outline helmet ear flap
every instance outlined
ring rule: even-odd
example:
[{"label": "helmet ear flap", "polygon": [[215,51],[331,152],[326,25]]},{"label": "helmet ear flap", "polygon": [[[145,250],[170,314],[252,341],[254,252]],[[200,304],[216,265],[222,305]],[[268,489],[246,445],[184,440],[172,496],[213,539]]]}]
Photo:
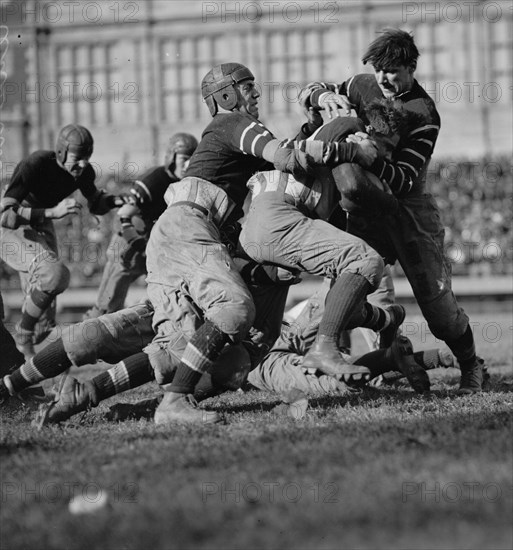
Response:
[{"label": "helmet ear flap", "polygon": [[59,148],[56,152],[56,156],[58,161],[63,165],[66,163],[67,157],[67,149],[69,148],[65,147],[67,148]]},{"label": "helmet ear flap", "polygon": [[212,96],[209,96],[205,98],[205,100],[206,104],[209,109],[210,112],[212,117],[216,115],[218,110],[218,107],[216,102]]},{"label": "helmet ear flap", "polygon": [[214,93],[214,97],[218,105],[225,109],[229,111],[233,109],[238,105],[238,99],[237,92],[232,84],[231,86],[226,87],[219,91]]}]

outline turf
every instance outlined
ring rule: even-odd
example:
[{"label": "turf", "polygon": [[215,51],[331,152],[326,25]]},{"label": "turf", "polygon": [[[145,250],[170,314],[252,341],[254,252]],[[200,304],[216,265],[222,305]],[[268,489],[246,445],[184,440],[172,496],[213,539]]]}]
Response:
[{"label": "turf", "polygon": [[[272,410],[280,403],[276,395],[262,392],[232,393],[207,401],[204,406],[223,412],[226,422],[216,426],[160,427],[147,420],[112,422],[105,415],[115,401],[133,402],[153,395],[158,388],[153,384],[100,405],[81,420],[37,431],[30,426],[30,408],[3,408],[1,431],[1,548],[99,548],[103,549],[260,548],[324,549],[341,548],[495,549],[512,547],[513,475],[512,424],[513,386],[511,314],[474,315],[476,337],[480,352],[491,366],[492,382],[490,391],[476,396],[455,397],[458,375],[455,369],[430,372],[434,387],[430,396],[417,396],[408,387],[370,388],[350,398],[331,396],[311,401],[306,417],[300,421],[280,417]],[[71,495],[83,495],[87,504],[96,500],[95,489],[108,497],[107,505],[94,512],[73,516],[68,507]],[[410,332],[416,348],[430,348],[437,343],[422,327],[420,318],[408,317],[418,330]]]}]

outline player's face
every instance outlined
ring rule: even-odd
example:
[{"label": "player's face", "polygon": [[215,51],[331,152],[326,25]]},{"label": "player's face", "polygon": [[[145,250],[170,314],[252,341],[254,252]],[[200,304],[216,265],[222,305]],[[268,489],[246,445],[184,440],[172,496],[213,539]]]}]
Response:
[{"label": "player's face", "polygon": [[414,76],[413,78],[414,68],[402,65],[398,65],[384,68],[378,67],[374,67],[375,75],[378,84],[385,98],[390,99],[395,97],[406,91],[410,90],[413,84]]},{"label": "player's face", "polygon": [[237,109],[241,112],[246,113],[256,118],[259,118],[258,103],[258,98],[261,96],[256,87],[254,80],[248,79],[240,82],[234,85],[238,98],[238,105]]},{"label": "player's face", "polygon": [[72,153],[67,153],[66,161],[63,166],[76,180],[80,176],[89,163],[89,159],[80,158],[76,155]]},{"label": "player's face", "polygon": [[179,179],[183,178],[189,164],[190,156],[182,153],[178,153],[175,155],[174,166],[175,164],[174,171],[175,176]]}]

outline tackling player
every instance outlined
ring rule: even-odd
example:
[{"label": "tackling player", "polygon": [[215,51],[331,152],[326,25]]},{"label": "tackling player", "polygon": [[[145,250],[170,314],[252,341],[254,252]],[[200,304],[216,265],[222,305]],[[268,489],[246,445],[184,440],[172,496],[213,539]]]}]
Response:
[{"label": "tackling player", "polygon": [[468,317],[458,304],[451,287],[451,270],[444,253],[444,230],[436,200],[426,191],[426,173],[440,129],[440,118],[434,102],[414,78],[419,53],[411,35],[405,31],[392,29],[383,32],[368,48],[362,59],[364,64],[371,63],[375,75],[359,74],[337,86],[318,84],[309,88],[307,104],[315,109],[326,109],[330,116],[338,114],[338,109],[355,109],[358,117],[367,122],[367,106],[375,99],[390,98],[400,102],[406,110],[418,116],[420,122],[394,147],[392,160],[379,156],[369,170],[388,185],[399,202],[399,212],[378,218],[368,216],[349,216],[348,230],[362,238],[372,246],[391,264],[398,260],[411,285],[417,301],[433,335],[446,342],[458,361],[461,370],[460,393],[472,393],[481,391],[484,379],[484,361],[476,356],[475,344]]},{"label": "tackling player", "polygon": [[[252,325],[258,326],[253,298],[234,265],[221,232],[242,217],[242,207],[247,194],[246,182],[256,171],[276,168],[301,177],[308,173],[311,164],[334,166],[353,159],[363,148],[357,144],[324,143],[317,141],[278,141],[258,119],[258,99],[260,95],[256,88],[254,77],[247,67],[236,63],[225,63],[210,70],[202,81],[202,94],[213,117],[203,134],[199,145],[190,162],[186,177],[168,189],[169,207],[155,224],[147,246],[148,294],[155,308],[154,327],[157,334],[155,344],[165,349],[173,346],[168,337],[173,334],[181,300],[190,301],[203,313],[205,321],[192,337],[185,350],[180,364],[157,413],[161,421],[214,422],[218,420],[217,414],[195,410],[187,398],[204,372],[210,367],[226,344],[241,341]],[[277,322],[264,328],[271,343],[278,335],[286,294],[282,292],[273,309]],[[370,248],[368,254],[375,256],[378,264],[381,260]],[[348,282],[345,292],[356,292]]]}]

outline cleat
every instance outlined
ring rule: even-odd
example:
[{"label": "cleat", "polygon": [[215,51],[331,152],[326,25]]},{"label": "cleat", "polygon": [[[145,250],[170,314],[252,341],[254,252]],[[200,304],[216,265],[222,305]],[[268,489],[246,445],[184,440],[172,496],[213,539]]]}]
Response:
[{"label": "cleat", "polygon": [[401,326],[404,321],[406,313],[403,306],[397,304],[393,304],[384,309],[390,314],[391,319],[390,323],[387,327],[380,331],[379,346],[380,349],[386,349],[391,347],[397,336],[399,327]]},{"label": "cleat", "polygon": [[71,376],[63,375],[59,383],[59,387],[48,394],[53,398],[51,402],[40,405],[33,424],[36,427],[40,428],[46,425],[60,423],[81,412],[87,411],[98,403],[96,393],[96,389],[93,383],[89,381],[81,383]]},{"label": "cleat", "polygon": [[332,376],[344,382],[354,382],[359,383],[368,381],[371,375],[370,370],[366,367],[347,363],[344,359],[334,340],[330,338],[324,337],[323,340],[316,341],[304,358],[302,366],[305,369],[316,369],[325,375]]},{"label": "cleat", "polygon": [[176,423],[209,424],[218,422],[222,419],[215,411],[207,411],[199,408],[196,401],[192,395],[180,394],[172,392],[167,392],[155,412],[154,420],[156,425],[164,425]]},{"label": "cleat", "polygon": [[413,346],[410,340],[404,336],[399,336],[394,341],[392,345],[386,352],[392,362],[396,365],[399,370],[408,380],[413,389],[418,393],[422,394],[430,390],[430,382],[428,374],[423,368],[418,365],[413,356]]},{"label": "cleat", "polygon": [[483,359],[478,357],[477,356],[475,361],[472,365],[463,367],[461,365],[461,375],[460,386],[457,392],[460,395],[466,395],[480,392],[487,388],[489,385],[490,376],[488,372]]}]

